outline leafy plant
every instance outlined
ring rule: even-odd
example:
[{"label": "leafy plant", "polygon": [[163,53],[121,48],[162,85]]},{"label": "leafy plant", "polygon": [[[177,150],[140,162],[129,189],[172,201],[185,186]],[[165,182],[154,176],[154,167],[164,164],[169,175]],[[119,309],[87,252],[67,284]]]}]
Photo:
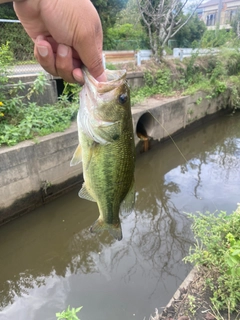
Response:
[{"label": "leafy plant", "polygon": [[8,43],[0,46],[0,145],[6,145],[11,146],[16,144],[21,141],[48,134],[53,132],[62,131],[69,127],[70,123],[75,117],[78,109],[79,101],[79,94],[80,87],[77,85],[71,86],[72,102],[69,101],[69,97],[70,91],[69,87],[65,86],[65,93],[60,97],[58,102],[53,107],[52,105],[38,106],[35,102],[31,102],[33,94],[35,95],[42,94],[47,84],[46,78],[43,73],[39,74],[39,75],[25,94],[22,93],[26,86],[20,81],[17,83],[11,83],[8,77],[9,73],[9,66],[12,62],[12,58]]},{"label": "leafy plant", "polygon": [[220,310],[225,309],[236,310],[236,309],[240,302],[240,294],[239,290],[240,284],[240,206],[230,215],[222,211],[218,214],[212,214],[208,212],[206,214],[198,213],[198,215],[189,214],[189,216],[193,221],[193,226],[192,227],[196,241],[195,246],[190,248],[190,254],[184,260],[193,263],[197,266],[204,266],[206,285],[212,290],[212,296],[211,300],[215,307]]},{"label": "leafy plant", "polygon": [[[0,128],[0,146],[5,144],[9,146],[14,145],[23,140],[31,139],[36,136],[41,136],[49,134],[53,132],[57,132],[62,131],[69,127],[70,123],[75,117],[77,113],[78,108],[78,104],[74,104],[69,102],[65,102],[60,99],[58,103],[53,106],[47,105],[41,107],[36,105],[36,103],[29,103],[27,108],[23,103],[20,110],[16,113],[14,118],[12,119],[9,117],[5,116],[4,111],[1,110],[4,106],[0,107]],[[16,104],[13,106],[16,107]]]},{"label": "leafy plant", "polygon": [[82,307],[76,308],[72,308],[71,310],[69,305],[67,309],[68,310],[65,310],[61,312],[56,313],[57,320],[65,319],[66,320],[80,320],[76,314],[77,313],[82,309]]},{"label": "leafy plant", "polygon": [[240,277],[240,240],[235,238],[234,235],[231,233],[226,234],[227,244],[228,249],[225,254],[226,263],[228,264],[229,268],[228,273],[230,273],[234,276]]},{"label": "leafy plant", "polygon": [[194,296],[192,295],[188,295],[187,299],[188,297],[189,310],[192,315],[194,315],[196,311],[196,300]]},{"label": "leafy plant", "polygon": [[156,73],[156,84],[158,88],[159,93],[168,94],[171,90],[172,92],[171,82],[171,78],[170,71],[167,69],[158,69]]},{"label": "leafy plant", "polygon": [[202,97],[198,98],[196,101],[196,105],[200,105],[202,101]]},{"label": "leafy plant", "polygon": [[111,63],[106,63],[106,69],[111,70],[117,70],[117,69],[116,65],[115,65]]},{"label": "leafy plant", "polygon": [[210,82],[214,84],[215,82],[219,80],[220,77],[220,79],[225,75],[226,75],[225,69],[222,62],[223,61],[217,60],[214,68],[212,69],[210,78]]},{"label": "leafy plant", "polygon": [[135,50],[139,49],[148,48],[146,32],[140,23],[135,24],[129,23],[121,24],[117,23],[114,27],[108,28],[105,41],[105,49],[110,50]]},{"label": "leafy plant", "polygon": [[63,101],[64,100],[66,101],[64,102],[70,101],[75,103],[79,103],[79,94],[82,88],[82,87],[78,86],[80,85],[76,83],[73,84],[73,83],[64,82],[64,88],[60,99]]},{"label": "leafy plant", "polygon": [[[0,46],[4,45],[7,41],[8,43],[10,52],[11,52],[14,61],[34,60],[36,64],[36,60],[34,59],[33,48],[33,43],[31,39],[27,34],[24,29],[21,23],[1,23],[0,34]],[[2,15],[1,18],[3,18]],[[18,40],[21,39],[21,41]]]},{"label": "leafy plant", "polygon": [[220,30],[216,28],[216,30],[206,30],[203,35],[200,42],[200,47],[203,48],[214,48],[222,46],[232,40],[234,36],[232,31],[229,31],[224,29]]}]

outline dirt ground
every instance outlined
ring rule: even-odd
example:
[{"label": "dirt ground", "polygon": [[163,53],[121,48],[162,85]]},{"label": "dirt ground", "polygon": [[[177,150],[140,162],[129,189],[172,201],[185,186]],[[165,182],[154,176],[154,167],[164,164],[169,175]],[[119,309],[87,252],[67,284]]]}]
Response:
[{"label": "dirt ground", "polygon": [[180,287],[164,310],[163,311],[157,310],[155,315],[151,316],[150,320],[213,320],[217,319],[226,320],[236,320],[240,319],[240,304],[238,308],[238,312],[230,313],[227,311],[217,311],[212,304],[210,299],[212,295],[212,292],[206,288],[204,277],[206,270],[203,270],[194,268],[190,274]]}]

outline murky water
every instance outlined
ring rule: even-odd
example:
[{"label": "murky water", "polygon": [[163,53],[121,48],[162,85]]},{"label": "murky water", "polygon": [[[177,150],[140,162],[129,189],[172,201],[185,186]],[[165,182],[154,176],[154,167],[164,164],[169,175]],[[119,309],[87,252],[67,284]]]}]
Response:
[{"label": "murky water", "polygon": [[23,320],[37,320],[56,319],[55,313],[64,309],[69,305],[74,307],[84,306],[79,315],[81,319],[113,320],[147,319],[156,307],[160,310],[169,300],[191,268],[182,262],[182,258],[187,254],[192,238],[189,221],[184,212],[226,210],[232,213],[240,199],[240,113],[232,117],[226,116],[175,140],[188,162],[186,163],[172,143],[168,142],[155,147],[147,153],[141,155],[137,160],[136,177],[137,199],[135,209],[128,217],[122,217],[123,240],[117,243],[106,232],[99,237],[88,232],[88,227],[98,218],[98,211],[95,203],[78,198],[76,190],[45,206],[0,228],[0,319]]}]

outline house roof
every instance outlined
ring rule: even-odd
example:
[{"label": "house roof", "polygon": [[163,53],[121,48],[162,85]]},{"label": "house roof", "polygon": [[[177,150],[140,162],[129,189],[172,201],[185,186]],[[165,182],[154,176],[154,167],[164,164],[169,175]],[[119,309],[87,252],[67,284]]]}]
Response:
[{"label": "house roof", "polygon": [[[201,8],[213,5],[218,5],[220,0],[210,0],[200,5],[198,8]],[[235,2],[237,0],[222,0],[222,4],[231,2]]]}]

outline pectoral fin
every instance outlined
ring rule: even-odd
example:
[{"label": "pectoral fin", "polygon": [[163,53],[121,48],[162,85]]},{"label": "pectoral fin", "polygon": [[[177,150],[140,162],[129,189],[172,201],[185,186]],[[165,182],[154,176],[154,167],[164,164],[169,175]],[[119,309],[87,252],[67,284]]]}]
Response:
[{"label": "pectoral fin", "polygon": [[79,144],[75,151],[71,161],[70,164],[70,166],[74,166],[78,164],[82,161],[82,152],[80,144]]},{"label": "pectoral fin", "polygon": [[79,197],[93,202],[97,202],[96,201],[89,193],[85,185],[85,183],[83,183],[82,187],[78,194]]},{"label": "pectoral fin", "polygon": [[120,210],[123,215],[127,215],[131,213],[135,204],[135,186],[134,179],[133,179],[132,183],[126,196],[123,201],[122,201]]}]

